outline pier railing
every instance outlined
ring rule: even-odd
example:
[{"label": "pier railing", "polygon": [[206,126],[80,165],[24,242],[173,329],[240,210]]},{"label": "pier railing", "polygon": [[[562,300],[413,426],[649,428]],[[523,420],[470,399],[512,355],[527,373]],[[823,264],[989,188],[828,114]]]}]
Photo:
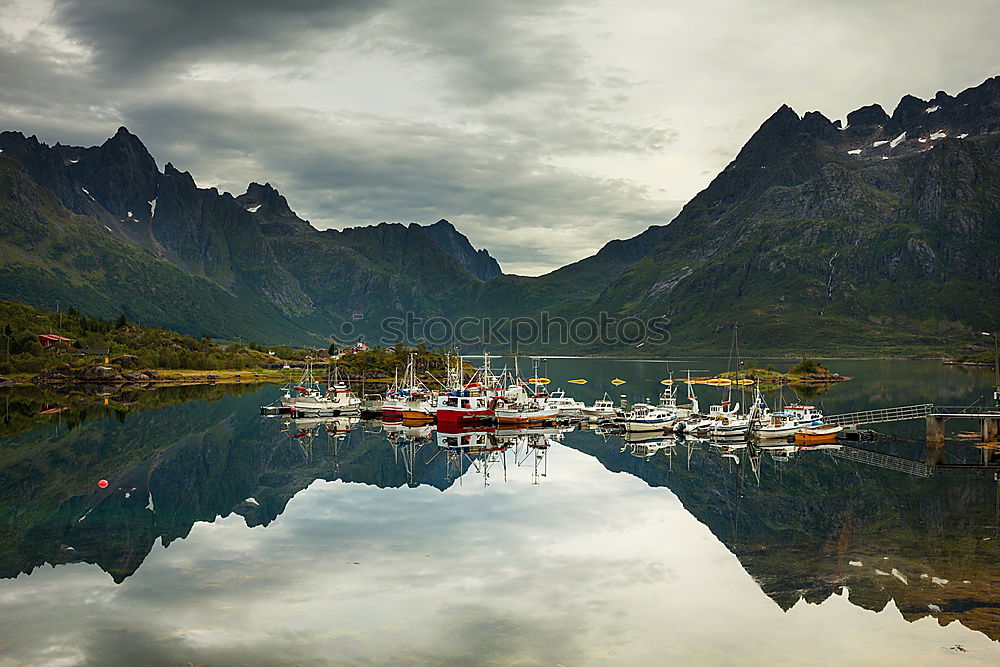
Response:
[{"label": "pier railing", "polygon": [[985,418],[989,418],[993,417],[1000,418],[1000,409],[989,408],[978,405],[973,405],[969,406],[934,406],[931,413],[933,416],[950,417]]},{"label": "pier railing", "polygon": [[931,475],[931,469],[924,463],[896,456],[884,454],[870,450],[851,447],[844,447],[837,449],[826,450],[828,454],[833,457],[855,461],[864,464],[901,472],[920,477],[927,477]]},{"label": "pier railing", "polygon": [[871,424],[923,418],[932,413],[936,409],[933,404],[914,405],[878,409],[824,416],[823,420],[826,425],[855,426],[865,424]]}]

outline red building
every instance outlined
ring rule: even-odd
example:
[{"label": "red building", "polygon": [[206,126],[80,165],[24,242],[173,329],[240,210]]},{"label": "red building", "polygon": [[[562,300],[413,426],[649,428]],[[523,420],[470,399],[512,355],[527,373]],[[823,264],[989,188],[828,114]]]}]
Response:
[{"label": "red building", "polygon": [[73,340],[54,334],[39,334],[37,337],[40,344],[43,348],[48,348],[55,345],[66,346],[72,344]]}]

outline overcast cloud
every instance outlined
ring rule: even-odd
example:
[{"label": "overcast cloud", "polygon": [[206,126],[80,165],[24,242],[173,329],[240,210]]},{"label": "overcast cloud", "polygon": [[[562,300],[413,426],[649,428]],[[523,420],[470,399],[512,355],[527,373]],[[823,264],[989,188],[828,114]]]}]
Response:
[{"label": "overcast cloud", "polygon": [[507,272],[539,274],[593,253],[610,239],[627,237],[669,220],[732,159],[751,133],[783,102],[800,112],[820,110],[833,119],[874,101],[891,110],[906,92],[928,99],[939,89],[954,94],[1000,72],[1000,49],[994,35],[1000,8],[989,0],[959,0],[946,6],[927,0],[888,3],[763,1],[551,0],[301,0],[276,3],[265,0],[0,0],[0,127],[37,135],[45,142],[97,144],[124,124],[144,141],[161,166],[168,161],[193,174],[198,184],[241,193],[249,181],[270,181],[286,195],[294,210],[320,228],[365,225],[385,220],[431,222],[444,217],[497,257]]}]

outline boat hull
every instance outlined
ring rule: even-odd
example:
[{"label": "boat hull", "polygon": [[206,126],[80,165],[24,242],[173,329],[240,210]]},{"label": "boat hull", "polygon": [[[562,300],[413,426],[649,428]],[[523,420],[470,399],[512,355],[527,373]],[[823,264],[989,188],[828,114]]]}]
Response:
[{"label": "boat hull", "polygon": [[488,408],[474,409],[467,410],[439,407],[437,411],[436,418],[439,424],[453,425],[490,423],[496,420],[496,416],[494,411]]},{"label": "boat hull", "polygon": [[653,432],[664,431],[672,427],[674,419],[663,419],[665,420],[647,421],[624,421],[624,427],[627,432],[634,433]]},{"label": "boat hull", "polygon": [[407,410],[402,411],[402,420],[408,422],[430,422],[435,420],[434,415],[427,412],[416,410],[411,410],[407,409]]},{"label": "boat hull", "polygon": [[756,431],[756,435],[762,439],[771,439],[786,438],[791,436],[801,429],[801,426],[796,425],[777,428],[761,428]]},{"label": "boat hull", "polygon": [[803,429],[795,433],[795,440],[796,444],[808,444],[806,445],[836,443],[837,437],[844,429],[840,426],[811,429]]},{"label": "boat hull", "polygon": [[355,415],[360,412],[360,401],[334,401],[323,399],[316,399],[286,398],[282,397],[281,406],[291,414],[313,416],[344,416]]},{"label": "boat hull", "polygon": [[518,410],[500,409],[494,410],[498,423],[510,425],[536,424],[555,421],[559,416],[559,409],[547,407],[540,409]]}]

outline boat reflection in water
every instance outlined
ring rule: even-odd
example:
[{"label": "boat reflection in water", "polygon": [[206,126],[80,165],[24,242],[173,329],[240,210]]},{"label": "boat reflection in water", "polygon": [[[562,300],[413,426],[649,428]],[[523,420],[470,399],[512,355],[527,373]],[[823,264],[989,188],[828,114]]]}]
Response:
[{"label": "boat reflection in water", "polygon": [[475,429],[439,428],[436,433],[436,442],[439,452],[443,452],[447,460],[450,479],[456,479],[461,483],[463,472],[470,468],[476,473],[482,475],[484,486],[489,486],[492,468],[499,466],[502,470],[502,479],[506,482],[508,466],[508,452],[516,469],[530,465],[532,470],[532,484],[538,484],[541,478],[547,476],[547,456],[550,446],[559,443],[563,437],[563,431],[556,428],[500,428],[492,427]]}]

